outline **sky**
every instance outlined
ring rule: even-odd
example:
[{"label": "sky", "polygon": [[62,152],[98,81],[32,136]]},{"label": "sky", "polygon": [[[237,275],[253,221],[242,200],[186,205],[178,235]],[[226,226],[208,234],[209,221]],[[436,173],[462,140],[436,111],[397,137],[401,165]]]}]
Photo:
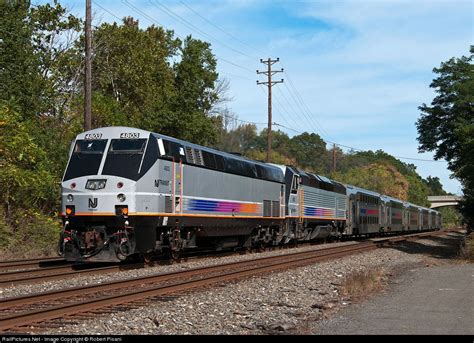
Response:
[{"label": "sky", "polygon": [[[280,59],[272,66],[275,71],[284,68],[284,72],[275,74],[274,80],[285,80],[273,87],[273,121],[282,126],[275,126],[291,136],[305,131],[317,133],[327,141],[363,150],[382,150],[395,156],[421,160],[400,159],[404,162],[415,164],[420,175],[425,178],[429,175],[439,177],[446,191],[458,194],[462,193],[460,183],[451,177],[445,161],[432,162],[432,153],[418,153],[416,122],[421,114],[418,107],[424,103],[430,104],[436,92],[428,86],[436,76],[432,69],[453,57],[468,56],[470,45],[474,44],[474,1],[442,0],[346,0],[281,1],[275,0],[92,0],[93,25],[116,21],[125,16],[132,16],[140,21],[141,26],[159,25],[174,30],[178,37],[191,36],[210,42],[213,53],[217,56],[219,76],[230,82],[228,107],[241,121],[257,122],[259,130],[267,126],[267,89],[255,81],[265,81],[265,75],[257,75],[256,70],[266,70],[260,59]],[[60,0],[75,15],[84,17],[84,0]],[[44,3],[48,0],[40,0],[35,3]]]}]

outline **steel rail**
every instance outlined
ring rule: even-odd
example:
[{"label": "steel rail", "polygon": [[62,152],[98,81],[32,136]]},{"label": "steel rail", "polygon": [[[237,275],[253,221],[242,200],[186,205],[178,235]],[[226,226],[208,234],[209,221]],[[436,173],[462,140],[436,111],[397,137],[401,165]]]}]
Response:
[{"label": "steel rail", "polygon": [[[33,311],[29,310],[0,318],[0,331],[5,331],[12,328],[37,322],[59,318],[65,316],[70,316],[80,313],[93,311],[101,308],[132,303],[139,300],[187,290],[220,282],[224,282],[262,273],[311,263],[374,249],[388,242],[420,238],[425,236],[446,234],[450,232],[415,233],[404,237],[392,237],[386,241],[376,241],[348,244],[343,246],[333,247],[261,258],[238,262],[222,264],[209,267],[202,267],[178,272],[166,273],[139,278],[112,282],[105,284],[83,287],[78,287],[35,295],[13,298],[0,301],[0,308],[9,308],[16,305],[48,301],[48,297],[55,300],[79,294],[83,296],[88,294],[106,291],[115,291],[136,285],[151,284],[161,281],[169,281],[197,275],[202,277],[196,280],[187,280],[170,284],[157,286],[147,289],[133,289],[121,293],[104,296],[94,299],[79,299],[76,303],[57,305],[49,308]],[[222,273],[215,275],[209,274],[222,271]]]},{"label": "steel rail", "polygon": [[130,264],[110,266],[105,267],[88,264],[86,265],[71,265],[59,267],[39,268],[41,269],[15,271],[15,272],[0,273],[0,287],[6,287],[21,284],[29,283],[37,281],[56,280],[71,276],[96,273],[100,272],[105,273],[113,272],[123,270],[143,267],[143,264]]},{"label": "steel rail", "polygon": [[65,264],[72,263],[67,261],[63,258],[51,257],[53,258],[41,258],[24,260],[20,260],[0,261],[0,271],[18,269],[31,268],[40,267],[43,265]]},{"label": "steel rail", "polygon": [[[0,331],[4,331],[11,328],[29,324],[39,321],[48,320],[90,311],[114,305],[123,305],[125,302],[129,304],[137,300],[179,292],[220,282],[225,282],[263,273],[266,272],[284,269],[294,266],[298,266],[314,262],[332,258],[339,257],[358,252],[376,249],[378,245],[370,244],[364,244],[350,247],[339,247],[339,249],[331,249],[312,251],[312,254],[297,254],[302,256],[288,259],[288,255],[277,256],[273,259],[274,261],[263,265],[249,266],[241,270],[234,270],[230,271],[215,275],[205,276],[196,280],[189,280],[170,284],[162,286],[156,286],[149,289],[141,290],[134,290],[122,293],[105,296],[95,299],[81,300],[73,304],[64,304],[45,309],[33,311],[27,311],[0,318]],[[246,261],[246,262],[255,264],[256,260]],[[222,270],[222,264],[214,267]],[[208,273],[212,271],[212,267],[206,269]],[[266,260],[269,262],[270,258],[264,258],[259,261]],[[199,268],[203,271],[207,268]]]},{"label": "steel rail", "polygon": [[93,293],[100,291],[106,291],[119,288],[124,288],[132,286],[136,284],[153,283],[185,277],[191,277],[196,275],[200,275],[206,272],[226,268],[230,268],[249,265],[249,264],[262,263],[266,261],[278,259],[286,259],[293,256],[301,256],[314,254],[320,252],[325,252],[346,247],[350,247],[359,243],[354,243],[336,247],[326,247],[321,249],[285,254],[275,256],[263,257],[244,261],[224,263],[211,266],[200,267],[179,271],[155,274],[136,278],[122,280],[112,281],[95,285],[74,287],[28,295],[2,299],[0,301],[0,310],[2,310],[15,306],[53,299],[67,298],[78,294],[79,291],[81,295]]}]

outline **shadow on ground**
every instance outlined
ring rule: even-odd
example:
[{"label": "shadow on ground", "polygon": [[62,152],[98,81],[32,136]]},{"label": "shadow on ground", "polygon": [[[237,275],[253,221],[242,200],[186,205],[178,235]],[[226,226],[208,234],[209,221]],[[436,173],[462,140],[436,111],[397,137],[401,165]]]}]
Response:
[{"label": "shadow on ground", "polygon": [[457,258],[459,255],[460,246],[463,235],[461,234],[450,234],[447,236],[435,236],[423,238],[422,240],[416,241],[403,241],[389,246],[389,248],[395,249],[410,254],[422,254],[437,259],[445,260]]}]

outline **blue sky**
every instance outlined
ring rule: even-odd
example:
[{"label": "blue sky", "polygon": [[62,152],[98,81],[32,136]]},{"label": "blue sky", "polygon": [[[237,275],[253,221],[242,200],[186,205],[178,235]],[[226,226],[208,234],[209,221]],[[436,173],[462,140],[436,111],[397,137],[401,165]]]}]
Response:
[{"label": "blue sky", "polygon": [[[263,80],[263,75],[256,75],[255,70],[264,68],[259,58],[281,58],[274,68],[284,68],[285,72],[274,76],[286,82],[273,87],[274,121],[298,131],[316,132],[329,141],[361,149],[383,150],[393,155],[431,160],[432,153],[418,154],[415,123],[421,114],[417,107],[424,103],[430,103],[435,93],[428,87],[434,77],[432,69],[450,58],[469,54],[469,45],[474,44],[474,2],[450,0],[427,1],[417,0],[328,1],[204,0],[157,0],[123,1],[93,0],[94,24],[113,21],[128,15],[138,18],[142,26],[163,25],[183,37],[189,34],[210,42],[214,53],[218,56],[218,72],[230,81],[229,95],[233,100],[227,105],[242,120],[264,123],[267,119],[266,89],[256,85],[256,79]],[[461,193],[459,182],[450,178],[445,162],[402,160],[417,165],[418,172],[424,177],[430,175],[439,177],[447,191]],[[84,16],[84,0],[61,0],[75,15]],[[292,137],[294,131],[282,129]]]}]

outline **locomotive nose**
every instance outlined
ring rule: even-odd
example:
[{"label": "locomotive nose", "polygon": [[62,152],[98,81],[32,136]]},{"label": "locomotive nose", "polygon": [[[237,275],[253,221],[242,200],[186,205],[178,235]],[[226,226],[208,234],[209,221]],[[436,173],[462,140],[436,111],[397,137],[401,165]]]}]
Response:
[{"label": "locomotive nose", "polygon": [[76,216],[92,215],[95,216],[115,216],[117,213],[117,207],[131,209],[133,209],[134,203],[134,182],[126,179],[114,176],[89,177],[76,178],[67,182],[63,183],[63,190],[62,194],[63,206],[62,212],[66,213],[67,208],[73,208]]}]

